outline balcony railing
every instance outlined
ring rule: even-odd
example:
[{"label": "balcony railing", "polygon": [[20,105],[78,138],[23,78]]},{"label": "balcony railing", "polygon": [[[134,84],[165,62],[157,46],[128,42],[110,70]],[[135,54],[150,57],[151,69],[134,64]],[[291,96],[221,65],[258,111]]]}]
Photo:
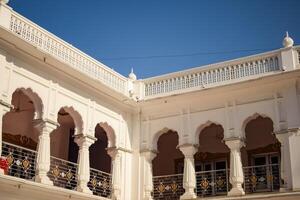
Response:
[{"label": "balcony railing", "polygon": [[[8,175],[34,181],[35,175],[36,164],[36,160],[37,152],[26,148],[5,142],[2,142],[2,155],[7,159],[9,166]],[[47,173],[54,186],[60,187],[71,190],[76,190],[77,186],[77,174],[78,164],[71,162],[51,156],[50,165],[50,171]],[[110,198],[112,189],[112,178],[111,174],[94,169],[90,169],[90,181],[88,184],[88,186],[94,195]]]},{"label": "balcony railing", "polygon": [[183,182],[183,175],[181,174],[177,174],[175,175],[161,176],[157,176],[153,177],[153,183],[154,187],[153,194],[153,198],[156,200],[163,200],[170,199],[175,200],[179,199],[182,194],[184,193],[184,189],[182,184]]},{"label": "balcony railing", "polygon": [[32,150],[5,142],[2,142],[2,156],[6,157],[7,160],[9,165],[8,175],[34,181],[35,173],[35,163],[37,152]]},{"label": "balcony railing", "polygon": [[127,95],[127,79],[121,75],[106,66],[82,52],[76,48],[59,38],[24,17],[13,11],[12,12],[9,30],[16,34],[23,39],[61,61],[69,65],[73,68],[87,75],[92,78],[102,82],[102,83],[123,94]]},{"label": "balcony railing", "polygon": [[198,172],[196,174],[196,179],[197,185],[196,189],[197,193],[197,196],[202,197],[207,196],[226,195],[229,190],[230,190],[229,177],[229,170],[223,169],[221,170],[204,171]]},{"label": "balcony railing", "polygon": [[151,78],[144,80],[145,84],[145,97],[150,96],[173,92],[176,91],[200,87],[198,88],[203,88],[207,86],[211,86],[239,79],[243,79],[280,70],[278,58],[279,55],[278,52],[265,54],[258,56],[254,56],[242,59],[217,64],[202,68],[198,68],[155,78]]},{"label": "balcony railing", "polygon": [[76,190],[77,184],[77,164],[72,162],[71,162],[61,159],[55,157],[51,157],[50,166],[50,170],[48,174],[49,177],[51,181],[53,181],[54,186],[62,187],[63,188],[72,190]]},{"label": "balcony railing", "polygon": [[[246,193],[266,192],[270,192],[279,190],[280,186],[280,171],[279,164],[270,164],[272,165],[251,166],[243,168],[244,174],[244,182],[243,186]],[[229,179],[230,172],[229,169],[223,169],[221,170],[215,170],[196,172],[196,192],[198,197],[204,197],[222,195],[227,195],[231,188],[231,185]],[[153,191],[153,196],[155,200],[180,199],[180,196],[184,193],[183,182],[183,177],[182,173],[177,175],[159,176],[153,177],[154,190]]]},{"label": "balcony railing", "polygon": [[112,184],[111,183],[111,174],[100,171],[95,169],[91,169],[90,172],[90,181],[88,185],[88,186],[93,193],[95,195],[109,198],[111,195]]},{"label": "balcony railing", "polygon": [[261,192],[274,191],[279,190],[280,186],[281,179],[280,178],[280,168],[278,164],[273,164],[271,165],[266,165],[256,166],[244,167],[244,179],[245,177],[244,184],[244,188],[246,193]]}]

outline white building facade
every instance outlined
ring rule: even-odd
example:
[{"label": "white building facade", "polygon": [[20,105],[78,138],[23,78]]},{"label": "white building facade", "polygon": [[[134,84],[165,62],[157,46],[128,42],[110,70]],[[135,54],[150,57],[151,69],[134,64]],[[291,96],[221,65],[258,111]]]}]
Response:
[{"label": "white building facade", "polygon": [[8,163],[8,170],[0,170],[0,199],[100,199],[133,200],[193,199],[216,196],[233,199],[256,195],[280,196],[297,196],[300,189],[300,158],[298,154],[300,143],[300,49],[287,34],[284,39],[282,48],[273,51],[142,80],[138,80],[132,71],[128,78],[121,75],[17,13],[4,0],[0,0],[0,118],[0,154]]}]

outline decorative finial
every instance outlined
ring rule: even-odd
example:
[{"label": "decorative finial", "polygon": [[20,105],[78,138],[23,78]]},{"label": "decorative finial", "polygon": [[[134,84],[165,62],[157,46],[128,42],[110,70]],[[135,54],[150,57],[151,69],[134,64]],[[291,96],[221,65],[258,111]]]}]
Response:
[{"label": "decorative finial", "polygon": [[289,35],[288,31],[286,31],[286,35],[283,41],[283,43],[282,43],[284,48],[292,47],[294,43],[293,39],[289,37]]},{"label": "decorative finial", "polygon": [[7,4],[9,1],[10,0],[0,0],[0,4]]},{"label": "decorative finial", "polygon": [[138,79],[137,78],[133,71],[133,68],[131,68],[131,73],[129,74],[129,78],[134,81]]}]

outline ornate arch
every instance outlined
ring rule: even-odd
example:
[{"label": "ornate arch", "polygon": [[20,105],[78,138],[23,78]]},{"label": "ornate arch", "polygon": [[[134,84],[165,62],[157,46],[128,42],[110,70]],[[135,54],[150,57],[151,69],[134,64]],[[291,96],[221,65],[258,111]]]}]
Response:
[{"label": "ornate arch", "polygon": [[151,141],[152,141],[152,145],[151,147],[152,149],[150,150],[155,150],[156,152],[157,148],[157,144],[160,137],[161,136],[165,133],[169,132],[167,131],[172,131],[176,133],[178,136],[180,141],[180,136],[176,130],[165,127],[164,128],[155,133],[154,135]]},{"label": "ornate arch", "polygon": [[20,91],[28,97],[33,103],[35,111],[34,118],[34,120],[38,119],[42,119],[43,118],[44,106],[42,100],[39,95],[30,88],[26,88],[26,89],[22,87],[23,88],[18,88],[11,94],[13,94]]},{"label": "ornate arch", "polygon": [[83,124],[84,124],[81,116],[79,112],[72,107],[74,106],[65,106],[60,109],[63,109],[71,116],[74,121],[75,127],[75,133],[74,133],[75,135],[80,134],[84,134],[83,131]]},{"label": "ornate arch", "polygon": [[99,126],[104,129],[105,132],[108,139],[108,148],[115,147],[116,147],[116,135],[114,129],[106,122],[102,122],[98,123]]},{"label": "ornate arch", "polygon": [[265,114],[259,113],[255,112],[257,113],[255,113],[252,115],[243,120],[242,127],[241,126],[242,135],[243,139],[246,139],[246,134],[245,130],[248,123],[253,120],[257,119],[258,117],[269,118],[273,123],[273,130],[275,130],[274,121],[271,117]]},{"label": "ornate arch", "polygon": [[[198,145],[199,141],[199,138],[202,131],[206,128],[213,124],[222,126],[223,130],[224,130],[224,129],[221,123],[214,121],[209,120],[207,121],[203,124],[198,127],[195,134],[195,142],[196,140]],[[223,134],[223,140],[225,136]]]}]

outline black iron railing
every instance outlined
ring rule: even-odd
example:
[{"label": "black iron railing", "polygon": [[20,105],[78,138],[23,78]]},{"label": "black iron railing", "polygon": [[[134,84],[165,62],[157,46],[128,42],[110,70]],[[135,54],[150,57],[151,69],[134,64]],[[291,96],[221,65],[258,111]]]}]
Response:
[{"label": "black iron railing", "polygon": [[111,192],[112,186],[111,181],[112,179],[111,174],[98,170],[94,169],[90,169],[90,181],[88,184],[88,186],[93,193],[95,195],[105,197],[109,197],[111,196]]},{"label": "black iron railing", "polygon": [[63,188],[72,190],[76,190],[77,184],[77,164],[72,162],[71,162],[61,159],[51,156],[50,169],[48,175],[53,182],[54,186],[62,187]]},{"label": "black iron railing", "polygon": [[174,174],[176,175],[158,176],[153,177],[153,183],[154,187],[153,194],[153,198],[156,200],[175,200],[180,199],[180,197],[184,192],[183,183],[183,174]]},{"label": "black iron railing", "polygon": [[12,144],[6,142],[2,142],[2,156],[6,158],[9,166],[8,173],[8,175],[34,181],[35,173],[35,168],[36,158],[37,152],[29,149]]},{"label": "black iron railing", "polygon": [[263,192],[269,192],[279,190],[281,181],[280,178],[280,168],[279,164],[272,164],[270,165],[266,165],[254,166],[244,167],[244,189],[246,193]]},{"label": "black iron railing", "polygon": [[230,188],[229,179],[229,170],[227,169],[223,169],[221,170],[202,171],[196,173],[196,179],[197,185],[196,189],[197,193],[197,196],[202,197],[207,196],[226,195]]}]

